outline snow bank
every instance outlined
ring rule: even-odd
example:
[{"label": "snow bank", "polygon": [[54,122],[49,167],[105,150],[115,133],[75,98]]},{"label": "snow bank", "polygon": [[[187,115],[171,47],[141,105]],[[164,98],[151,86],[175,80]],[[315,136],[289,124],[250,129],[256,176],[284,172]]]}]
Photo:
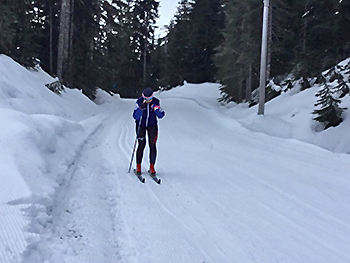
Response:
[{"label": "snow bank", "polygon": [[[52,204],[52,198],[56,190],[65,178],[65,173],[73,160],[77,149],[89,132],[84,120],[98,113],[98,107],[78,91],[67,89],[62,95],[58,95],[47,89],[44,85],[55,81],[39,67],[34,70],[28,70],[4,55],[0,55],[0,124],[2,128],[0,132],[0,148],[1,182],[2,190],[0,196],[0,213],[2,217],[0,229],[0,262],[16,262],[27,245],[26,239],[30,239],[30,244],[33,238],[43,230],[49,218],[47,211]],[[24,210],[27,217],[22,216]]]},{"label": "snow bank", "polygon": [[[343,114],[343,121],[339,126],[329,128],[324,131],[322,125],[315,121],[312,112],[316,109],[314,105],[317,100],[316,93],[320,90],[320,85],[316,84],[310,88],[300,92],[300,87],[297,83],[293,89],[285,91],[279,96],[265,104],[265,115],[261,116],[257,115],[259,105],[249,108],[247,104],[242,104],[230,103],[222,107],[217,104],[212,109],[218,111],[223,115],[240,123],[243,127],[255,132],[259,132],[272,136],[288,139],[295,139],[315,145],[334,152],[350,154],[350,133],[348,132],[350,127],[350,94],[342,98],[341,108],[347,108]],[[213,98],[221,97],[217,94],[219,84],[210,84],[194,85],[188,84],[178,89],[169,92],[170,94],[163,97],[176,96],[187,96],[184,94],[192,94],[193,98],[197,98],[199,104],[203,101],[207,101],[207,97],[202,100],[202,94],[210,94],[212,100],[205,105],[215,105]],[[350,59],[348,59],[338,64],[344,66],[350,64]]]}]

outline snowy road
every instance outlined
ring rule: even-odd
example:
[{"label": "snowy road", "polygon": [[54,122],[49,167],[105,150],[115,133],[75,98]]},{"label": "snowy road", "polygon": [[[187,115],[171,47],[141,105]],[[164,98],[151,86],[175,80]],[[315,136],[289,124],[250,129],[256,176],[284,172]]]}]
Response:
[{"label": "snowy road", "polygon": [[[27,70],[5,55],[0,55],[0,157],[0,263],[111,263],[271,263],[278,262],[301,263],[350,263],[350,155],[335,153],[301,141],[307,141],[335,151],[350,153],[348,132],[350,125],[349,109],[344,114],[344,122],[337,127],[320,132],[311,116],[318,86],[300,92],[298,86],[266,104],[266,116],[257,116],[254,108],[230,104],[223,107],[217,103],[219,84],[186,84],[173,90],[157,94],[166,113],[159,125],[158,158],[156,167],[163,184],[158,185],[146,176],[146,184],[141,184],[135,176],[127,173],[135,136],[135,129],[132,114],[135,100],[123,100],[99,91],[96,105],[76,90],[68,89],[60,95],[52,93],[44,85],[56,81],[41,69]],[[350,97],[346,96],[343,106],[350,109]],[[145,172],[148,167],[147,156],[142,167]]]},{"label": "snowy road", "polygon": [[[146,184],[141,184],[134,175],[127,173],[134,137],[134,124],[131,116],[134,100],[120,100],[111,106],[108,116],[96,129],[77,153],[68,177],[57,194],[52,213],[53,221],[42,244],[42,259],[51,262],[100,262],[171,263],[288,262],[350,262],[350,177],[350,156],[332,153],[317,147],[294,140],[286,140],[248,131],[233,120],[222,117],[210,102],[178,96],[169,96],[165,93],[159,95],[167,116],[159,123],[159,132],[157,168],[162,184],[158,185],[146,176]],[[143,171],[148,168],[148,158],[144,159]]]}]

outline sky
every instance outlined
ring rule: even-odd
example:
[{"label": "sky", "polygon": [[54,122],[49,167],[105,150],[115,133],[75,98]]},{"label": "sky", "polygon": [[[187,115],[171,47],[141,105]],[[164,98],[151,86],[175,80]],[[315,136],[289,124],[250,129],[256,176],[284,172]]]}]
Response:
[{"label": "sky", "polygon": [[159,13],[159,17],[157,20],[157,26],[159,27],[156,31],[156,36],[157,38],[160,33],[161,35],[161,37],[164,33],[164,29],[162,28],[166,25],[170,25],[169,24],[171,20],[174,16],[176,12],[179,0],[161,0],[160,2]]}]

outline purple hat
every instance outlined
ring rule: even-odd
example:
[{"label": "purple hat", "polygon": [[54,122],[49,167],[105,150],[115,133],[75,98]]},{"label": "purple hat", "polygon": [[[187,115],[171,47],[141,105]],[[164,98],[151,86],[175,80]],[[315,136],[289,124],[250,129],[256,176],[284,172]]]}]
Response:
[{"label": "purple hat", "polygon": [[153,90],[151,88],[148,88],[144,89],[144,90],[142,94],[142,96],[145,100],[149,101],[153,99]]}]

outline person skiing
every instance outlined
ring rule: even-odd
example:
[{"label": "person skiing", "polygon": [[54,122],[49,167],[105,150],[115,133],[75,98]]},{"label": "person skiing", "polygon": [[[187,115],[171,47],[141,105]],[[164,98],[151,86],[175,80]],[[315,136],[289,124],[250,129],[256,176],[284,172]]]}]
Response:
[{"label": "person skiing", "polygon": [[135,107],[133,114],[136,124],[136,130],[138,142],[138,147],[136,153],[136,165],[137,163],[136,172],[137,174],[141,174],[141,166],[143,155],[144,150],[146,145],[146,131],[148,136],[148,142],[150,150],[149,156],[150,162],[150,166],[149,171],[152,175],[156,175],[155,166],[157,151],[156,144],[158,137],[158,129],[157,118],[162,119],[165,115],[164,110],[160,106],[160,102],[158,98],[153,97],[153,90],[150,88],[144,88],[142,95],[136,102]]}]

